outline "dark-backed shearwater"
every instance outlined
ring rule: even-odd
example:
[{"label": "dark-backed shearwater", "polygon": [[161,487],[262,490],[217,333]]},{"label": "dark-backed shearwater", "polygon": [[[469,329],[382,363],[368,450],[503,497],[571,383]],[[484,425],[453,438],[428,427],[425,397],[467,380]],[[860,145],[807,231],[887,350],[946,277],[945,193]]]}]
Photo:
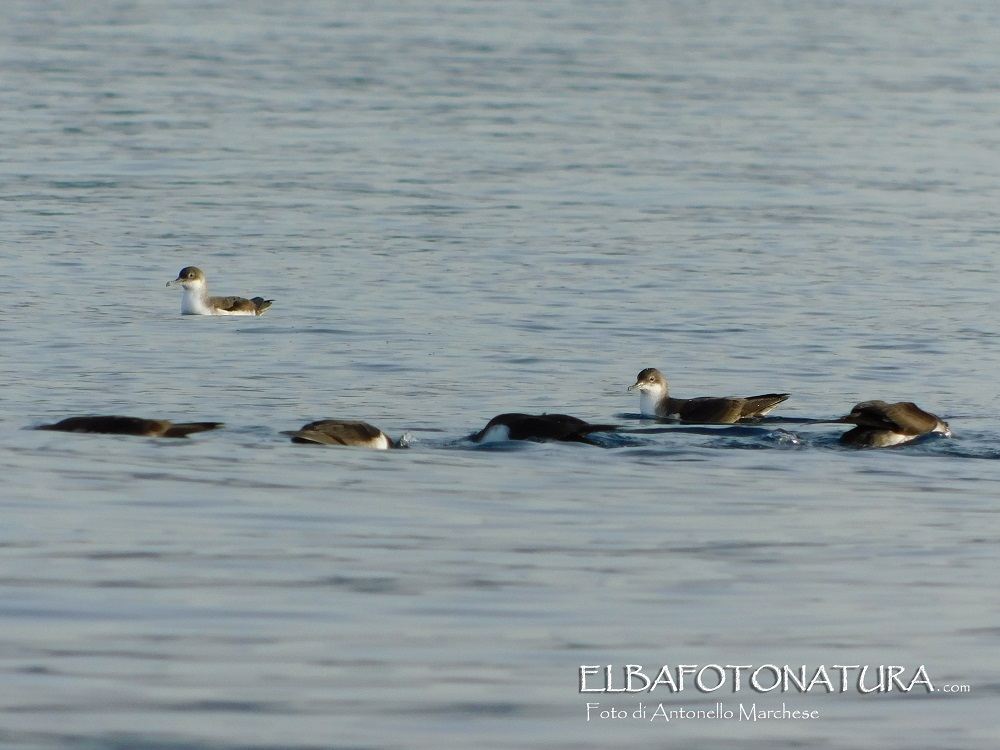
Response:
[{"label": "dark-backed shearwater", "polygon": [[532,440],[536,441],[553,440],[581,442],[591,443],[589,433],[618,430],[616,426],[612,425],[591,424],[581,419],[563,414],[553,414],[531,415],[520,413],[509,413],[499,415],[490,420],[485,428],[471,436],[471,440],[478,442],[491,442],[511,440]]},{"label": "dark-backed shearwater", "polygon": [[859,403],[852,408],[851,413],[836,421],[858,425],[842,435],[840,439],[841,444],[860,448],[871,447],[886,447],[901,444],[931,433],[938,433],[951,438],[952,433],[948,424],[935,415],[925,411],[912,402],[887,403],[881,400],[873,400]]},{"label": "dark-backed shearwater", "polygon": [[249,299],[234,296],[224,297],[209,297],[205,274],[197,267],[190,266],[182,269],[175,280],[167,282],[167,286],[178,284],[184,288],[180,313],[187,315],[261,315],[270,307],[273,300],[266,300],[260,296]]},{"label": "dark-backed shearwater", "polygon": [[382,431],[372,425],[362,421],[331,419],[325,419],[308,423],[298,430],[283,433],[291,436],[292,442],[361,447],[383,449],[402,447],[400,441],[394,441]]},{"label": "dark-backed shearwater", "polygon": [[107,415],[69,417],[53,424],[40,426],[36,429],[69,432],[179,438],[195,433],[216,429],[225,426],[220,422],[173,423],[167,420],[149,419],[125,416]]},{"label": "dark-backed shearwater", "polygon": [[789,394],[765,394],[748,397],[703,397],[680,399],[669,396],[667,380],[660,371],[654,368],[646,368],[639,373],[635,383],[628,390],[638,389],[640,393],[640,410],[643,417],[675,418],[691,422],[731,424],[746,418],[763,416],[788,398]]}]

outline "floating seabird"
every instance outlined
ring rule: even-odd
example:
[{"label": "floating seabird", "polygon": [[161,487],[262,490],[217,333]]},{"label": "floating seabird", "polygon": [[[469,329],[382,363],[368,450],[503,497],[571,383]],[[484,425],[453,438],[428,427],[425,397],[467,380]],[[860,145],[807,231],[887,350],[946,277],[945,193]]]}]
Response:
[{"label": "floating seabird", "polygon": [[766,394],[748,397],[703,397],[684,399],[669,397],[668,382],[661,372],[654,368],[646,368],[639,373],[635,383],[628,390],[638,389],[640,393],[640,409],[643,417],[677,418],[684,421],[706,423],[734,423],[742,419],[763,416],[788,398],[789,394]]},{"label": "floating seabird", "polygon": [[180,313],[187,315],[261,315],[270,307],[273,300],[266,300],[260,296],[249,299],[234,296],[224,297],[209,297],[208,292],[207,281],[203,272],[198,267],[190,266],[182,269],[175,280],[167,282],[167,286],[178,284],[184,288]]},{"label": "floating seabird", "polygon": [[402,447],[399,441],[394,441],[382,431],[372,425],[362,421],[331,419],[325,419],[308,423],[298,430],[282,432],[292,437],[292,442],[361,447],[376,449],[385,449]]},{"label": "floating seabird", "polygon": [[935,415],[921,409],[915,403],[909,402],[888,403],[881,400],[872,400],[856,404],[849,414],[836,421],[858,425],[842,435],[840,439],[841,444],[860,448],[871,447],[886,447],[905,443],[927,434],[936,433],[951,437],[952,433],[948,424]]},{"label": "floating seabird", "polygon": [[491,442],[513,440],[531,440],[536,441],[553,440],[591,443],[589,433],[611,431],[618,429],[613,425],[591,424],[581,419],[563,414],[553,414],[531,415],[520,413],[509,413],[496,416],[479,432],[471,436],[471,440],[478,442]]},{"label": "floating seabird", "polygon": [[53,424],[38,426],[38,430],[46,430],[81,433],[92,433],[156,437],[182,438],[190,434],[212,430],[225,426],[220,422],[174,423],[168,420],[148,419],[125,416],[103,415],[69,417]]}]

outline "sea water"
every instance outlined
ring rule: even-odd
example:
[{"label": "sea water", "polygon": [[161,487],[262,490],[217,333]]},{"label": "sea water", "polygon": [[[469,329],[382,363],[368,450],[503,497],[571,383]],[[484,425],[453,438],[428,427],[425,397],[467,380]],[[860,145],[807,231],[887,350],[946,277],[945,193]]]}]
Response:
[{"label": "sea water", "polygon": [[[656,747],[985,748],[995,745],[1000,602],[996,592],[1000,435],[996,301],[1000,169],[998,12],[991,3],[485,2],[231,2],[136,0],[124,3],[5,2],[0,9],[0,218],[5,231],[0,272],[0,743],[13,749],[460,748]],[[764,422],[738,427],[681,426],[640,419],[631,383],[643,367],[660,367],[676,396],[791,394]],[[834,419],[867,399],[910,400],[948,420],[956,436],[878,452],[841,449]],[[465,439],[496,414],[562,412],[623,428],[597,445],[524,443],[478,448]],[[37,432],[29,428],[89,412],[226,423],[226,428],[179,441]],[[323,417],[365,418],[411,446],[385,453],[292,444],[282,432]],[[275,299],[262,318],[180,316],[180,292],[164,286],[186,264],[202,267],[214,293]],[[827,672],[834,686],[774,688],[770,669],[735,691],[730,665]],[[862,692],[854,669],[841,692],[836,665],[868,666],[864,687],[879,685],[879,668],[902,667],[904,685],[923,667],[932,686]],[[650,677],[694,666],[683,690],[620,692],[630,664]]]}]

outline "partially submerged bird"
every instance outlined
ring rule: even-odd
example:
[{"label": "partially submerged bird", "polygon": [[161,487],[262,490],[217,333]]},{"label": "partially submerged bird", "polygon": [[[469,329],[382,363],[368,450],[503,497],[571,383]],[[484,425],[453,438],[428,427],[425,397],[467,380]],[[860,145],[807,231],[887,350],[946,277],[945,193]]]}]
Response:
[{"label": "partially submerged bird", "polygon": [[951,438],[952,433],[948,424],[935,415],[925,411],[912,402],[887,403],[881,400],[872,400],[856,404],[849,414],[836,421],[858,425],[842,435],[840,439],[841,444],[859,448],[872,447],[886,447],[904,443],[935,432]]},{"label": "partially submerged bird", "polygon": [[469,438],[475,442],[491,442],[513,440],[531,440],[535,441],[554,440],[593,443],[589,437],[590,433],[612,431],[618,429],[613,425],[591,424],[581,419],[563,414],[552,414],[532,415],[520,413],[508,413],[493,417],[484,428]]},{"label": "partially submerged bird", "polygon": [[207,281],[203,272],[197,267],[189,266],[182,269],[175,280],[167,282],[166,286],[181,285],[184,291],[182,299],[181,313],[187,315],[261,315],[270,307],[273,300],[266,300],[260,296],[249,299],[234,296],[222,297],[209,297],[208,292]]},{"label": "partially submerged bird", "polygon": [[400,441],[394,441],[386,434],[372,425],[362,421],[331,419],[325,419],[308,423],[298,430],[282,432],[292,437],[292,442],[361,447],[376,449],[388,449],[402,446]]},{"label": "partially submerged bird", "polygon": [[212,430],[225,426],[220,422],[174,423],[168,420],[148,419],[127,416],[107,415],[69,417],[53,424],[40,426],[35,429],[82,433],[93,433],[136,436],[182,438],[190,434]]},{"label": "partially submerged bird", "polygon": [[790,395],[773,393],[747,397],[703,397],[680,399],[669,396],[668,382],[661,372],[654,368],[646,368],[639,373],[635,383],[628,390],[638,389],[640,397],[640,410],[643,417],[675,418],[691,422],[732,424],[742,419],[764,416],[776,406],[787,399]]}]

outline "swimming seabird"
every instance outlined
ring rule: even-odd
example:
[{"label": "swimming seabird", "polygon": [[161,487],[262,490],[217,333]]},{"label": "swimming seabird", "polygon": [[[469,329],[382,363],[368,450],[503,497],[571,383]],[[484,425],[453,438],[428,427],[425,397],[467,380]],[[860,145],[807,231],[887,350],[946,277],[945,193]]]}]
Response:
[{"label": "swimming seabird", "polygon": [[628,390],[638,389],[640,393],[640,410],[643,417],[677,418],[684,421],[707,423],[734,423],[742,419],[763,416],[788,398],[789,394],[765,394],[748,397],[703,397],[680,399],[669,396],[667,380],[660,371],[654,368],[646,368],[639,373],[635,383]]},{"label": "swimming seabird", "polygon": [[168,420],[148,419],[126,416],[104,415],[70,417],[53,424],[40,426],[35,429],[68,432],[178,438],[185,437],[190,434],[216,429],[225,426],[220,422],[173,423]]},{"label": "swimming seabird", "polygon": [[885,447],[901,444],[931,433],[938,433],[951,438],[952,433],[948,424],[935,415],[925,411],[912,402],[887,403],[881,400],[872,400],[859,403],[853,407],[850,413],[836,421],[858,425],[842,435],[840,439],[841,444],[860,448],[869,447]]},{"label": "swimming seabird", "polygon": [[332,419],[325,419],[308,423],[298,430],[282,432],[292,437],[292,442],[361,447],[377,449],[385,449],[401,447],[399,441],[394,441],[386,434],[376,427],[363,421]]},{"label": "swimming seabird", "polygon": [[209,297],[208,292],[207,281],[203,272],[197,267],[189,266],[182,269],[175,280],[167,282],[167,286],[178,284],[183,287],[184,293],[182,298],[181,313],[187,315],[261,315],[270,307],[273,300],[266,300],[260,296],[249,299],[234,296],[224,297]]},{"label": "swimming seabird", "polygon": [[469,438],[476,442],[490,442],[512,440],[532,440],[536,441],[551,440],[583,442],[592,442],[588,437],[590,433],[612,431],[618,429],[613,425],[591,424],[581,419],[563,414],[553,414],[531,415],[520,413],[509,413],[496,416],[480,431]]}]

